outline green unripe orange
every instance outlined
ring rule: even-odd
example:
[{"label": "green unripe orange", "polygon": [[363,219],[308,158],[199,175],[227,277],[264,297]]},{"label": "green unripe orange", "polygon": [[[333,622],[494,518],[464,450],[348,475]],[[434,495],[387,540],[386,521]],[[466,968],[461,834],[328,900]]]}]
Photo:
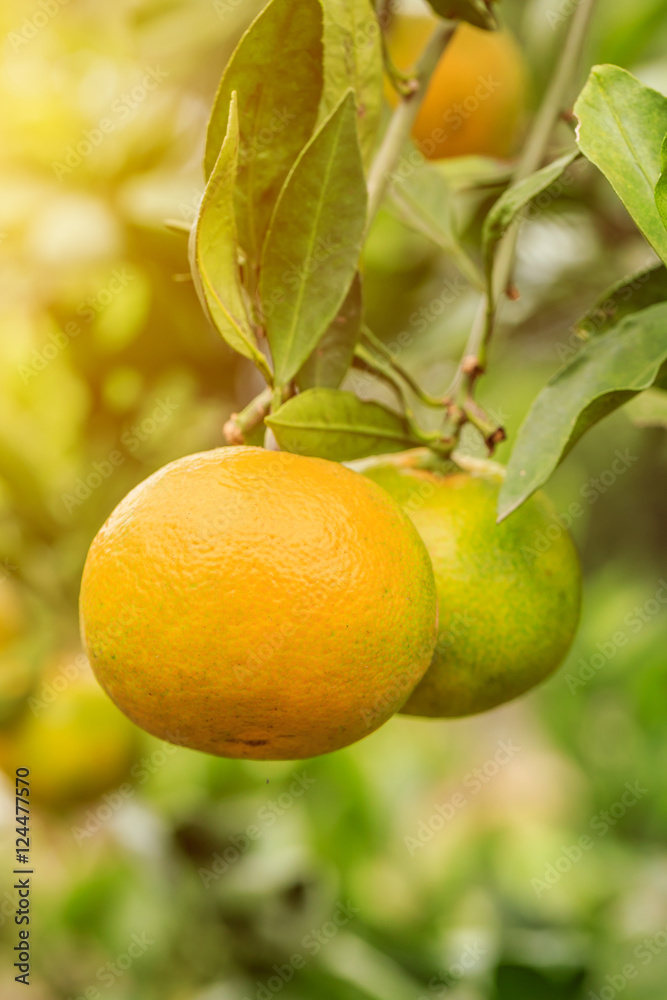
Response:
[{"label": "green unripe orange", "polygon": [[580,615],[581,575],[578,556],[570,535],[561,525],[549,500],[540,492],[499,525],[495,522],[500,475],[441,474],[389,464],[366,468],[365,474],[385,488],[410,517],[425,543],[434,567],[439,605],[439,634],[432,664],[402,709],[405,714],[438,717],[463,716],[487,710],[522,694],[552,673],[561,663],[570,647]]},{"label": "green unripe orange", "polygon": [[0,768],[13,780],[17,768],[27,767],[30,771],[30,799],[42,805],[59,808],[93,799],[127,780],[138,751],[138,732],[99,688],[88,665],[78,658],[62,656],[45,668],[41,684],[25,702],[22,712],[0,729]]}]

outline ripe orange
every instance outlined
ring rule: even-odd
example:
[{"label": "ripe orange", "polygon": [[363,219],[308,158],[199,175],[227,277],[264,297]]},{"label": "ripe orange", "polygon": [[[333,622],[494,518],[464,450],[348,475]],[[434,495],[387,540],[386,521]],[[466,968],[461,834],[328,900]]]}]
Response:
[{"label": "ripe orange", "polygon": [[581,574],[577,553],[568,532],[561,526],[548,499],[538,493],[500,525],[496,524],[496,506],[501,479],[497,476],[458,474],[441,476],[427,471],[380,464],[366,470],[366,475],[385,488],[410,516],[426,545],[434,565],[440,610],[439,635],[432,665],[403,708],[406,714],[441,717],[468,715],[494,707],[527,691],[557,668],[568,651],[578,623],[581,593]]},{"label": "ripe orange", "polygon": [[[436,68],[413,129],[413,137],[426,158],[437,159],[473,154],[504,158],[513,152],[526,107],[526,72],[522,54],[512,36],[506,31],[488,32],[462,22]],[[437,22],[431,17],[397,16],[392,23],[387,40],[389,51],[397,67],[403,71],[412,70]],[[398,101],[397,93],[387,80],[385,91],[388,99],[394,107]]]},{"label": "ripe orange", "polygon": [[100,690],[83,656],[60,658],[47,668],[34,692],[24,703],[22,712],[0,731],[0,766],[12,779],[18,767],[30,768],[30,798],[55,808],[96,797],[115,787],[127,777],[138,748],[137,731]]},{"label": "ripe orange", "polygon": [[236,447],[195,454],[171,463],[135,488],[116,508],[93,542],[84,569],[80,601],[83,637],[96,675],[113,700],[133,721],[158,737],[222,756],[261,759],[296,759],[323,753],[348,745],[377,728],[401,706],[429,665],[435,642],[437,610],[433,572],[425,549],[411,522],[378,486],[337,463],[249,447]]}]

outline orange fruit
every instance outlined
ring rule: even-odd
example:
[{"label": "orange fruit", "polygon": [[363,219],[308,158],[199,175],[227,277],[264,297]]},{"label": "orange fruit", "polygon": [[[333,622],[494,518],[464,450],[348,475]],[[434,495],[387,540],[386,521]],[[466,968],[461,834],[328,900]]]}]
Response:
[{"label": "orange fruit", "polygon": [[221,756],[261,759],[294,759],[320,754],[348,745],[377,728],[399,708],[429,665],[435,642],[437,610],[433,571],[425,549],[412,524],[381,488],[335,462],[239,446],[197,454],[174,461],[141,483],[119,504],[93,542],[84,568],[80,603],[83,636],[94,671],[111,698],[133,721],[158,737]]},{"label": "orange fruit", "polygon": [[84,657],[80,655],[76,657],[61,657],[47,669],[20,714],[0,732],[0,767],[13,779],[17,768],[30,768],[30,799],[55,808],[97,797],[127,779],[138,749],[138,732],[101,691]]},{"label": "orange fruit", "polygon": [[[512,36],[506,31],[489,32],[461,22],[436,68],[413,128],[413,138],[426,158],[437,159],[466,155],[483,155],[502,158],[513,153],[526,108],[526,72],[522,54]],[[399,16],[392,22],[387,39],[389,51],[397,68],[410,72],[420,56],[437,22],[435,18]],[[400,98],[387,80],[384,92],[394,107]]]},{"label": "orange fruit", "polygon": [[386,489],[410,516],[425,543],[434,566],[440,611],[439,633],[432,665],[401,711],[407,714],[438,717],[461,716],[484,711],[518,696],[551,674],[562,662],[570,646],[578,623],[581,597],[581,572],[575,546],[547,498],[539,492],[500,525],[496,523],[497,500],[501,481],[499,475],[438,474],[381,462],[364,473]]}]

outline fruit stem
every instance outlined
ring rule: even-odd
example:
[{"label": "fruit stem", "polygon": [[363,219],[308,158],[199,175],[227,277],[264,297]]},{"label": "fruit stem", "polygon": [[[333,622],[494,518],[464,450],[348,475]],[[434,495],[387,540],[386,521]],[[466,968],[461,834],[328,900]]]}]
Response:
[{"label": "fruit stem", "polygon": [[400,155],[414,123],[427,90],[429,81],[458,26],[458,22],[443,21],[435,29],[417,65],[413,85],[408,93],[403,93],[401,101],[393,114],[371,167],[368,182],[368,227],[373,220],[380,206],[391,177],[391,172]]},{"label": "fruit stem", "polygon": [[[596,0],[580,0],[572,16],[561,54],[512,177],[512,182],[516,183],[524,179],[540,167],[554,129],[567,104],[566,96],[577,76],[577,69],[594,9]],[[477,371],[472,380],[472,384],[486,369],[489,344],[497,323],[500,305],[505,295],[513,297],[512,276],[519,225],[517,217],[500,248],[495,264],[490,288],[481,301],[460,366],[447,394],[457,397],[462,383],[468,378],[465,368],[466,361],[471,358],[476,360]]]},{"label": "fruit stem", "polygon": [[462,412],[466,421],[470,423],[479,431],[483,438],[490,455],[494,452],[496,446],[506,439],[506,433],[503,427],[493,422],[486,413],[475,401],[470,394],[462,403]]},{"label": "fruit stem", "polygon": [[441,409],[449,409],[452,401],[446,397],[438,398],[429,395],[403,367],[397,362],[389,349],[367,326],[362,325],[362,339],[366,341],[368,348],[376,354],[374,359],[377,365],[384,368],[388,366],[398,374],[423,404],[429,407]]},{"label": "fruit stem", "polygon": [[390,367],[374,358],[366,346],[361,342],[355,349],[353,361],[353,366],[372,373],[379,379],[387,384],[395,393],[403,410],[403,414],[409,429],[409,433],[415,445],[424,445],[431,449],[440,456],[448,456],[457,443],[456,438],[447,436],[439,432],[429,433],[424,432],[418,424],[406,394],[405,389],[399,378]]},{"label": "fruit stem", "polygon": [[438,399],[427,394],[405,369],[395,359],[384,343],[375,336],[367,326],[362,325],[362,341],[355,350],[355,362],[385,381],[395,390],[404,409],[407,418],[417,432],[421,433],[415,424],[413,412],[409,405],[401,380],[407,385],[424,405],[445,411],[454,428],[453,436],[435,436],[435,451],[449,453],[458,442],[463,425],[467,422],[473,425],[481,434],[490,454],[506,437],[504,428],[495,423],[469,393],[459,406],[447,397]]},{"label": "fruit stem", "polygon": [[394,63],[390,55],[384,31],[381,31],[381,38],[383,62],[384,70],[392,85],[401,98],[409,97],[418,88],[419,84],[412,75],[401,72]]},{"label": "fruit stem", "polygon": [[272,387],[267,387],[256,397],[239,413],[232,413],[223,427],[223,435],[229,445],[243,445],[245,441],[245,435],[257,427],[270,412],[273,395]]}]

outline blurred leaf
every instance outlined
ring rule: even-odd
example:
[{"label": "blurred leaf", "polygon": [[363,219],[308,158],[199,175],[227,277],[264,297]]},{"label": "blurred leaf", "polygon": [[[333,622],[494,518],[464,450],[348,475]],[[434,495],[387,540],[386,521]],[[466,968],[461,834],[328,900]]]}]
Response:
[{"label": "blurred leaf", "polygon": [[258,261],[273,207],[290,168],[315,128],[323,84],[322,9],[318,0],[271,0],[243,36],[224,73],[217,93],[208,130],[204,163],[207,178],[212,173],[226,131],[228,107],[233,90],[238,93],[240,148],[236,200],[240,245],[252,261]]},{"label": "blurred leaf", "polygon": [[380,29],[373,6],[368,0],[328,0],[324,5],[324,78],[323,112],[329,114],[350,87],[354,88],[357,106],[357,128],[364,165],[369,166],[380,121],[383,98],[383,67]]},{"label": "blurred leaf", "polygon": [[237,100],[234,92],[229,108],[229,121],[227,133],[201,202],[198,216],[190,236],[190,260],[194,282],[202,304],[211,317],[214,324],[231,348],[251,360],[270,378],[267,362],[258,347],[247,317],[240,277],[234,208],[234,192],[239,142]]},{"label": "blurred leaf", "polygon": [[297,384],[301,390],[318,386],[338,388],[351,364],[360,329],[363,307],[361,279],[357,273],[338,314],[334,319],[318,344],[297,375]]},{"label": "blurred leaf", "polygon": [[585,335],[600,335],[616,325],[625,316],[638,312],[650,306],[667,300],[667,270],[662,263],[644,269],[612,286],[585,315],[574,325]]},{"label": "blurred leaf", "polygon": [[468,256],[457,238],[452,191],[444,176],[435,166],[424,161],[405,178],[394,180],[389,191],[390,202],[399,218],[409,227],[425,236],[448,254],[473,286],[482,287],[483,281],[474,263]]},{"label": "blurred leaf", "polygon": [[147,275],[133,267],[116,269],[120,275],[130,274],[132,280],[120,291],[115,294],[103,311],[97,313],[91,327],[91,334],[99,348],[109,353],[122,350],[135,340],[144,328],[150,312],[152,292],[151,284]]},{"label": "blurred leaf", "polygon": [[272,218],[262,260],[260,292],[277,382],[284,384],[294,377],[339,311],[355,274],[363,241],[366,210],[366,187],[356,129],[356,111],[353,93],[349,90],[334,112],[325,121],[299,157],[282,190]]},{"label": "blurred leaf", "polygon": [[448,183],[453,191],[470,191],[480,188],[495,187],[505,185],[511,181],[514,168],[513,164],[505,160],[497,160],[493,158],[477,155],[451,157],[431,164]]},{"label": "blurred leaf", "polygon": [[667,392],[654,388],[642,393],[628,403],[626,409],[627,414],[635,425],[639,427],[662,427],[667,428]]},{"label": "blurred leaf", "polygon": [[444,18],[464,20],[480,28],[494,30],[499,26],[492,5],[495,0],[429,0],[430,4],[435,12]]},{"label": "blurred leaf", "polygon": [[588,342],[570,363],[556,374],[538,396],[518,433],[499,498],[499,519],[506,517],[547,481],[553,472],[582,435],[593,425],[640,392],[655,383],[667,358],[667,303],[663,303],[626,317],[604,335]]},{"label": "blurred leaf", "polygon": [[662,259],[667,263],[667,231],[656,206],[655,189],[661,170],[661,146],[667,130],[667,98],[642,84],[626,71],[614,66],[595,66],[573,109],[579,121],[577,132],[578,144],[584,155],[602,171],[631,215],[640,230]]},{"label": "blurred leaf", "polygon": [[496,246],[502,238],[513,221],[522,209],[539,194],[547,190],[564,172],[580,154],[578,150],[574,150],[506,189],[489,211],[484,222],[482,237],[485,266],[487,274],[491,273]]},{"label": "blurred leaf", "polygon": [[15,443],[10,432],[8,436],[4,436],[4,429],[0,436],[0,482],[7,490],[16,508],[21,514],[23,521],[40,537],[51,539],[57,535],[58,525],[48,505],[43,484],[20,443]]},{"label": "blurred leaf", "polygon": [[656,205],[664,225],[667,229],[667,136],[666,134],[661,151],[661,168],[662,172],[657,183],[655,193]]},{"label": "blurred leaf", "polygon": [[286,451],[338,461],[347,461],[372,455],[404,450],[421,442],[416,440],[406,419],[379,403],[362,401],[351,393],[329,388],[313,388],[289,400],[275,413],[266,419],[281,447]]}]

